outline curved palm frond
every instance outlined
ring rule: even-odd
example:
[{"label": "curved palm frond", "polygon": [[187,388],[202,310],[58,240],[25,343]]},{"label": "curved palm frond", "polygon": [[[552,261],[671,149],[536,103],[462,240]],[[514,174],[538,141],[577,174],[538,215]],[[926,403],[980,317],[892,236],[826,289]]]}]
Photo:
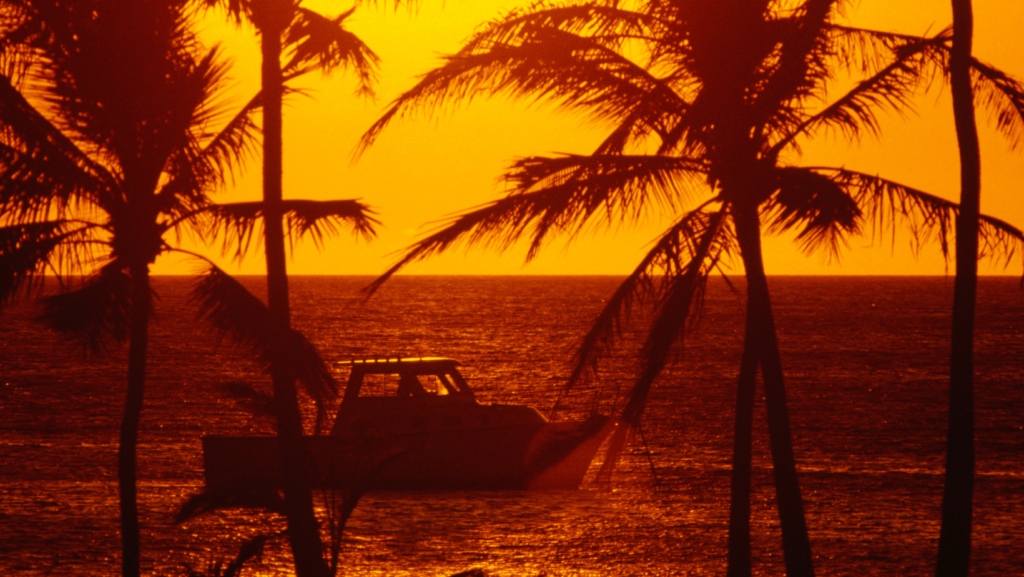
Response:
[{"label": "curved palm frond", "polygon": [[130,320],[133,307],[152,307],[151,299],[143,303],[132,302],[130,291],[131,279],[116,260],[99,269],[98,273],[89,277],[79,288],[44,298],[44,313],[38,319],[53,329],[70,335],[81,342],[86,353],[97,355],[104,354],[126,341],[130,333]]},{"label": "curved palm frond", "polygon": [[292,50],[292,57],[282,71],[287,75],[300,75],[313,70],[319,70],[326,75],[336,68],[350,68],[355,71],[359,79],[359,94],[366,96],[374,96],[372,86],[376,82],[379,57],[357,36],[344,28],[344,22],[354,11],[355,7],[333,18],[326,17],[308,9],[298,8],[296,18],[287,32],[286,43]]},{"label": "curved palm frond", "polygon": [[[854,88],[786,133],[772,148],[772,154],[776,154],[801,134],[807,134],[822,126],[837,128],[847,136],[855,138],[865,129],[876,136],[879,131],[877,112],[888,110],[898,112],[914,109],[911,97],[935,84],[935,80],[948,73],[950,50],[951,32],[947,29],[932,37],[917,37],[835,26],[835,30],[845,35],[858,37],[861,48],[874,42],[881,46],[871,46],[878,52],[860,67],[870,69],[886,58],[888,64],[876,70]],[[971,74],[976,106],[989,112],[989,121],[1009,140],[1012,150],[1024,143],[1024,83],[986,63],[972,58]]]},{"label": "curved palm frond", "polygon": [[826,25],[830,38],[830,50],[836,71],[845,71],[857,76],[872,76],[895,60],[916,50],[914,47],[934,39],[942,38],[948,40],[951,36],[951,29],[945,29],[932,36],[914,35],[856,27],[831,22]]},{"label": "curved palm frond", "polygon": [[836,4],[836,0],[808,0],[800,5],[793,14],[766,23],[765,29],[777,37],[775,54],[766,61],[763,67],[769,74],[754,98],[752,105],[757,117],[764,120],[758,122],[771,131],[797,123],[801,106],[832,73],[827,63],[829,35],[828,26]]},{"label": "curved palm frond", "polygon": [[108,191],[115,188],[113,176],[93,160],[39,112],[12,84],[10,78],[0,75],[0,146],[0,207],[7,213],[15,213],[28,220],[47,216],[52,210],[63,211],[73,202],[84,200],[97,204],[110,195]]},{"label": "curved palm frond", "polygon": [[263,104],[262,93],[257,93],[228,121],[220,131],[202,147],[201,153],[192,159],[203,166],[208,173],[222,179],[227,175],[234,178],[240,175],[244,161],[258,152],[259,146],[258,136],[261,132],[253,117],[261,109]]},{"label": "curved palm frond", "polygon": [[63,239],[64,223],[59,221],[11,226],[0,228],[0,302],[5,303],[10,302],[22,287],[31,284],[42,272],[52,253]]},{"label": "curved palm frond", "polygon": [[[375,226],[380,224],[374,217],[375,212],[359,200],[339,200],[323,201],[301,200],[283,200],[282,205],[289,243],[293,248],[305,235],[311,237],[318,248],[322,248],[325,238],[339,235],[343,229],[349,229],[357,236],[369,240],[376,235]],[[210,218],[210,236],[217,237],[223,235],[225,251],[233,246],[236,258],[248,252],[254,241],[258,244],[263,235],[257,233],[264,217],[264,202],[258,201],[224,204],[212,204],[204,209],[204,214]]]},{"label": "curved palm frond", "polygon": [[653,384],[670,360],[672,352],[682,345],[686,330],[690,327],[695,312],[699,313],[708,275],[716,266],[725,246],[735,247],[733,235],[720,236],[725,229],[723,222],[727,207],[711,214],[695,248],[692,259],[679,269],[677,273],[667,278],[663,297],[658,306],[641,353],[641,365],[636,379],[626,395],[626,402],[619,416],[623,425],[618,427],[610,440],[607,455],[599,473],[599,478],[608,479],[630,435],[639,428],[642,415]]},{"label": "curved palm frond", "polygon": [[972,59],[971,75],[976,107],[988,111],[990,121],[1009,140],[1011,148],[1015,150],[1024,145],[1024,82],[976,59]]},{"label": "curved palm frond", "polygon": [[229,488],[206,488],[201,492],[192,496],[184,503],[176,514],[173,520],[174,524],[180,524],[210,513],[227,510],[260,510],[276,514],[283,518],[285,514],[284,500],[275,489],[256,487],[231,487]]},{"label": "curved palm frond", "polygon": [[[82,270],[91,253],[86,245],[90,243],[84,238],[94,226],[63,220],[50,221],[39,221],[0,227],[0,304],[7,304],[24,288],[29,288],[48,271]],[[76,245],[70,251],[68,244]]]},{"label": "curved palm frond", "polygon": [[[668,279],[679,277],[689,262],[696,260],[701,240],[715,222],[715,213],[709,212],[703,206],[685,214],[659,238],[634,270],[618,287],[581,341],[574,356],[573,370],[562,392],[562,396],[589,380],[595,373],[600,362],[621,332],[623,324],[630,317],[635,304],[656,298],[665,292]],[[736,249],[734,238],[724,229],[715,239],[714,244],[709,250],[712,262],[717,262],[735,253]]]},{"label": "curved palm frond", "polygon": [[847,195],[846,190],[827,176],[816,171],[795,167],[785,167],[777,171],[778,190],[760,209],[763,218],[767,220],[769,233],[779,233],[797,228],[801,229],[795,238],[803,251],[809,254],[817,250],[824,250],[828,259],[838,258],[840,249],[847,246],[846,237],[859,232],[858,223],[861,211],[854,199]]},{"label": "curved palm frond", "polygon": [[657,37],[650,32],[664,25],[650,14],[624,8],[620,5],[589,2],[575,2],[557,3],[541,1],[525,7],[514,8],[499,18],[482,26],[464,43],[463,51],[481,52],[494,45],[523,43],[533,38],[539,31],[555,29],[583,37],[587,37],[610,49],[618,51],[627,43],[639,39],[651,40]]},{"label": "curved palm frond", "polygon": [[[861,210],[865,219],[871,222],[873,237],[884,238],[888,235],[894,243],[898,226],[902,225],[909,229],[911,236],[911,246],[916,254],[926,242],[937,241],[943,254],[948,257],[950,249],[950,240],[959,206],[955,203],[910,187],[880,177],[846,169],[825,167],[810,167],[806,169],[825,176],[844,190],[853,200]],[[978,256],[1004,262],[1006,267],[1016,254],[1024,255],[1024,233],[1015,227],[1001,220],[982,214],[979,232],[980,251]]]},{"label": "curved palm frond", "polygon": [[209,324],[218,335],[250,349],[265,368],[269,369],[273,348],[283,346],[286,352],[282,357],[288,360],[288,366],[284,368],[290,377],[303,383],[306,391],[317,406],[317,427],[327,418],[326,404],[337,395],[337,384],[330,370],[316,350],[315,346],[296,330],[276,326],[266,305],[228,274],[211,264],[209,268],[196,284],[191,297],[201,319]]},{"label": "curved palm frond", "polygon": [[171,99],[178,104],[168,121],[167,133],[177,135],[176,139],[167,138],[168,144],[173,144],[166,154],[167,163],[164,169],[163,183],[158,194],[161,202],[179,209],[190,210],[200,205],[208,192],[240,173],[242,163],[256,151],[256,136],[259,132],[251,116],[261,105],[259,93],[239,110],[215,132],[211,128],[220,123],[226,114],[226,104],[216,98],[221,95],[226,69],[225,63],[218,61],[220,49],[209,50],[199,61],[184,69],[176,86],[177,96]]},{"label": "curved palm frond", "polygon": [[801,122],[780,135],[779,140],[773,144],[766,154],[770,158],[775,158],[799,136],[809,134],[822,128],[835,128],[849,138],[856,139],[865,131],[877,135],[881,129],[877,117],[879,112],[886,111],[900,112],[913,109],[912,97],[918,92],[921,86],[930,84],[935,75],[942,70],[934,65],[937,52],[933,49],[947,41],[944,37],[933,37],[902,46],[895,59],[869,77],[858,82],[856,86],[818,112],[805,118]]},{"label": "curved palm frond", "polygon": [[724,222],[728,205],[718,211],[708,214],[702,230],[696,231],[700,235],[687,238],[686,251],[691,253],[690,260],[675,265],[673,273],[669,276],[643,349],[642,364],[637,381],[627,395],[627,401],[623,413],[623,419],[631,426],[637,425],[652,384],[668,362],[671,353],[681,343],[685,333],[700,316],[704,288],[709,275],[715,269],[722,258],[734,254],[738,246],[731,228]]},{"label": "curved palm frond", "polygon": [[705,188],[706,164],[698,160],[668,156],[646,155],[596,155],[565,155],[554,157],[531,157],[515,161],[505,175],[505,181],[512,185],[513,194],[527,193],[534,190],[547,190],[543,215],[536,219],[527,259],[534,258],[551,231],[567,233],[571,240],[583,231],[583,224],[600,213],[604,214],[603,222],[608,225],[617,222],[638,222],[653,208],[678,211],[694,196],[693,187]]},{"label": "curved palm frond", "polygon": [[[203,221],[196,217],[209,209],[210,203],[206,194],[212,187],[221,185],[240,174],[244,163],[256,153],[259,147],[258,138],[260,130],[253,117],[262,105],[261,94],[257,94],[230,119],[214,136],[203,144],[194,139],[191,145],[173,158],[169,163],[166,182],[161,186],[157,196],[157,202],[167,207],[166,229],[177,231],[179,238],[186,233],[197,232],[201,238]],[[186,232],[182,230],[183,223],[191,226]]]},{"label": "curved palm frond", "polygon": [[[454,217],[406,250],[400,259],[364,290],[370,295],[399,270],[409,264],[443,252],[463,242],[469,245],[487,245],[504,252],[525,236],[531,237],[527,260],[532,259],[553,233],[567,234],[571,241],[591,224],[598,226],[640,220],[653,203],[680,206],[689,184],[696,177],[703,179],[704,164],[690,159],[670,157],[609,155],[533,157],[516,161],[505,176],[514,190],[504,198]],[[641,185],[650,187],[641,195]],[[595,224],[594,218],[605,217]]]},{"label": "curved palm frond", "polygon": [[470,100],[481,95],[509,94],[515,97],[550,101],[563,108],[584,110],[592,120],[618,122],[642,106],[652,118],[687,108],[688,104],[665,80],[655,77],[648,69],[590,37],[579,36],[566,31],[538,26],[528,37],[516,42],[488,44],[465,49],[446,57],[444,64],[421,77],[418,83],[391,103],[388,109],[364,134],[357,147],[356,156],[365,151],[394,119],[411,116],[415,111],[440,109],[444,104]]}]

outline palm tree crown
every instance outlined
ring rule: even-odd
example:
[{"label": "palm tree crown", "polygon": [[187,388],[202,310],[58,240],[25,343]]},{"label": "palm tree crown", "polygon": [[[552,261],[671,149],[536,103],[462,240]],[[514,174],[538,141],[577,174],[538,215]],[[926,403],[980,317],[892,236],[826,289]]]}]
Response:
[{"label": "palm tree crown", "polygon": [[[362,148],[368,147],[391,121],[445,104],[499,93],[550,101],[612,127],[592,154],[531,157],[515,161],[505,175],[510,191],[504,198],[458,216],[412,246],[370,289],[405,265],[461,243],[496,242],[501,248],[528,237],[531,257],[555,234],[577,235],[586,225],[636,221],[650,211],[668,211],[676,219],[609,301],[580,346],[569,387],[590,376],[602,354],[613,341],[621,319],[635,301],[648,299],[655,307],[638,377],[625,403],[622,419],[633,427],[639,422],[650,388],[682,340],[708,274],[733,254],[741,258],[747,277],[747,329],[739,381],[730,540],[730,575],[749,574],[749,424],[756,374],[763,376],[787,568],[792,575],[813,573],[790,439],[782,372],[760,247],[761,232],[793,231],[803,250],[836,255],[848,237],[866,227],[888,234],[896,224],[909,225],[916,243],[937,238],[945,251],[957,205],[899,183],[839,167],[798,166],[799,143],[826,129],[854,137],[879,130],[878,113],[910,108],[912,98],[946,73],[950,52],[950,34],[921,37],[856,29],[839,23],[844,2],[833,0],[599,0],[588,2],[543,2],[509,13],[478,30],[463,47],[397,99],[364,136]],[[989,66],[972,60],[971,75],[978,101],[992,110],[999,129],[1017,144],[1024,135],[1024,85]],[[994,218],[981,221],[985,254],[1012,255],[1024,238],[1018,230]],[[852,90],[834,97],[836,76],[849,74],[856,82]],[[613,449],[625,442],[625,428],[613,440]]]},{"label": "palm tree crown", "polygon": [[[0,79],[0,120],[4,124],[2,206],[8,236],[21,227],[49,228],[49,234],[24,237],[21,254],[49,248],[19,270],[6,269],[5,299],[46,266],[56,272],[86,272],[100,260],[111,274],[135,264],[147,265],[169,249],[165,235],[190,221],[186,217],[210,202],[207,196],[229,171],[237,170],[243,153],[252,145],[253,127],[246,114],[226,120],[216,98],[225,70],[216,50],[203,51],[191,33],[185,3],[115,1],[53,2],[5,1],[3,37],[6,74]],[[223,129],[218,133],[211,130],[219,121]]]},{"label": "palm tree crown", "polygon": [[[121,429],[118,464],[124,575],[140,574],[140,532],[136,500],[136,445],[143,402],[151,295],[148,266],[171,249],[175,235],[200,230],[196,216],[210,205],[208,194],[239,166],[255,135],[248,108],[227,119],[216,99],[225,70],[216,50],[204,50],[192,33],[191,13],[185,2],[146,0],[5,0],[0,7],[0,41],[3,47],[0,95],[0,300],[6,302],[50,272],[61,278],[62,292],[47,299],[44,319],[57,329],[78,333],[91,351],[129,340],[126,405]],[[67,276],[88,273],[85,282],[76,283]]]}]

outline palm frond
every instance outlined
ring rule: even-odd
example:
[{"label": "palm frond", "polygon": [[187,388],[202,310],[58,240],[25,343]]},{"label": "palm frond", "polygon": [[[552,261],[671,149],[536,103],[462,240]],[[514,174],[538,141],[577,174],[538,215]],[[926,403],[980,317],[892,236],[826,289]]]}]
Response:
[{"label": "palm frond", "polygon": [[443,65],[422,76],[418,83],[391,103],[388,109],[363,136],[357,148],[357,156],[370,146],[388,124],[396,119],[410,116],[421,110],[434,111],[443,109],[443,105],[464,101],[469,102],[478,96],[508,94],[514,97],[552,102],[565,109],[583,111],[592,120],[617,122],[642,107],[653,117],[685,109],[689,104],[664,80],[656,77],[644,66],[604,45],[596,39],[538,25],[536,29],[515,42],[471,44],[456,54],[447,56]]},{"label": "palm frond", "polygon": [[262,109],[263,102],[262,93],[258,93],[244,105],[222,129],[202,147],[202,152],[192,160],[206,167],[208,171],[222,179],[226,176],[233,178],[241,175],[244,161],[254,155],[259,149],[259,141],[260,129],[254,120],[256,113]]},{"label": "palm frond", "polygon": [[[796,132],[805,133],[820,125],[837,127],[847,134],[857,136],[862,125],[877,134],[878,128],[872,108],[894,110],[912,109],[909,97],[932,86],[940,76],[948,74],[951,36],[951,29],[946,29],[931,37],[919,37],[837,26],[832,30],[853,45],[844,50],[838,62],[848,64],[856,58],[850,54],[856,50],[863,59],[859,67],[861,71],[872,71],[871,75],[848,93],[803,123]],[[1017,149],[1024,141],[1024,82],[978,59],[972,59],[971,72],[976,108],[988,112],[990,122],[1009,140],[1012,149]],[[796,135],[791,133],[785,139],[783,146]]]},{"label": "palm frond", "polygon": [[855,27],[831,22],[827,26],[829,34],[829,49],[836,72],[847,72],[856,77],[872,76],[895,60],[916,50],[914,47],[935,38],[949,39],[951,30],[946,29],[931,37],[906,34]]},{"label": "palm frond", "polygon": [[167,159],[158,198],[161,205],[175,207],[171,212],[190,211],[202,205],[212,190],[239,174],[245,161],[258,149],[258,128],[251,117],[261,104],[260,95],[255,97],[239,110],[215,133],[210,129],[221,122],[226,113],[226,105],[215,98],[220,94],[226,67],[219,60],[219,49],[207,52],[198,62],[183,68],[170,99],[176,105],[168,107],[174,111],[168,115],[165,139],[169,147],[161,156]]},{"label": "palm frond", "polygon": [[103,192],[113,188],[114,178],[44,117],[12,84],[8,77],[0,75],[0,126],[4,127],[0,135],[0,206],[4,211],[22,214],[28,219],[47,215],[54,209],[59,211],[65,209],[76,195],[98,204],[104,196]]},{"label": "palm frond", "polygon": [[257,422],[271,422],[277,413],[275,401],[271,395],[264,392],[249,383],[237,381],[230,381],[222,384],[219,388],[221,393],[235,402],[237,406],[247,413]]},{"label": "palm frond", "polygon": [[538,190],[545,191],[544,205],[533,205],[532,210],[536,216],[533,222],[528,259],[534,258],[551,232],[567,233],[572,240],[582,231],[585,223],[600,216],[599,222],[608,225],[618,222],[639,222],[654,208],[676,212],[695,196],[694,188],[706,189],[704,182],[707,166],[699,160],[657,155],[564,155],[553,157],[529,157],[514,162],[505,175],[506,182],[512,186],[512,195]]},{"label": "palm frond", "polygon": [[566,234],[572,240],[589,225],[602,226],[642,219],[652,204],[680,207],[697,177],[703,182],[704,164],[690,159],[672,157],[609,155],[571,156],[533,157],[516,161],[505,178],[513,185],[513,191],[504,198],[452,218],[426,237],[409,247],[401,258],[365,290],[371,294],[399,270],[409,264],[443,252],[461,243],[490,246],[500,251],[507,250],[525,236],[531,237],[527,260],[532,259],[553,233]]},{"label": "palm frond", "polygon": [[101,268],[99,272],[89,278],[79,287],[44,299],[44,313],[37,319],[53,329],[70,335],[81,342],[87,354],[101,355],[107,353],[129,337],[132,306],[152,307],[151,298],[144,303],[133,303],[130,294],[131,279],[116,261]]},{"label": "palm frond", "polygon": [[[944,256],[948,257],[950,253],[950,239],[955,232],[955,220],[959,211],[956,203],[880,177],[841,168],[809,167],[808,169],[825,176],[842,188],[853,200],[863,213],[863,218],[871,222],[872,238],[884,239],[889,237],[894,244],[899,227],[907,228],[910,234],[911,247],[916,254],[925,243],[937,241]],[[1016,254],[1024,257],[1024,234],[1017,228],[992,216],[982,215],[979,230],[979,258],[988,258],[1008,266]]]},{"label": "palm frond", "polygon": [[241,25],[245,20],[250,19],[249,0],[200,0],[200,5],[208,10],[216,8],[224,10],[234,21],[236,25]]},{"label": "palm frond", "polygon": [[672,351],[681,346],[685,333],[700,316],[704,289],[708,276],[715,269],[722,258],[735,254],[738,246],[731,228],[724,223],[727,206],[718,211],[708,214],[706,224],[699,234],[686,239],[686,253],[693,254],[689,262],[673,264],[673,273],[667,279],[665,288],[643,348],[641,368],[637,380],[627,395],[622,417],[627,425],[636,426],[643,411],[651,385],[669,361]]},{"label": "palm frond", "polygon": [[836,0],[809,0],[802,3],[793,15],[770,21],[766,29],[771,30],[778,36],[776,53],[765,62],[764,71],[767,77],[762,84],[763,88],[757,93],[753,105],[763,124],[772,127],[784,126],[792,123],[795,116],[794,105],[798,107],[831,75],[827,60],[831,17],[836,9]]},{"label": "palm frond", "polygon": [[196,83],[192,75],[196,68],[195,50],[197,43],[183,4],[163,6],[140,2],[111,6],[69,8],[66,2],[33,2],[53,38],[44,48],[48,59],[46,97],[62,130],[77,142],[88,144],[88,154],[113,172],[122,176],[132,162],[147,162],[149,170],[160,170],[169,150],[180,146],[182,125],[187,123],[194,109]]},{"label": "palm frond", "polygon": [[[701,239],[713,224],[717,226],[715,214],[702,207],[685,214],[657,240],[636,268],[618,287],[581,341],[574,356],[573,370],[561,393],[560,398],[578,386],[590,380],[597,371],[599,363],[620,335],[623,324],[631,316],[634,305],[656,298],[665,291],[667,279],[678,277],[690,262],[696,257]],[[712,261],[718,261],[736,252],[735,244],[727,230],[722,230],[709,252]]]},{"label": "palm frond", "polygon": [[177,525],[210,513],[227,510],[260,510],[276,514],[284,517],[286,511],[283,499],[279,492],[270,488],[248,487],[235,487],[221,488],[207,488],[189,498],[182,506],[172,521]]},{"label": "palm frond", "polygon": [[254,121],[255,114],[262,106],[262,94],[257,94],[244,106],[213,136],[201,134],[191,136],[191,145],[175,152],[169,160],[165,173],[167,178],[157,193],[157,202],[166,208],[166,229],[176,231],[179,239],[184,235],[203,237],[204,225],[210,225],[209,219],[201,218],[212,208],[208,194],[215,188],[240,175],[247,160],[255,155],[259,149],[260,128]]},{"label": "palm frond", "polygon": [[644,344],[637,378],[627,393],[625,405],[620,414],[621,426],[617,428],[610,441],[607,455],[599,473],[600,477],[608,479],[631,433],[638,429],[652,386],[670,359],[673,351],[679,350],[695,313],[699,314],[708,275],[717,265],[718,257],[723,256],[722,249],[716,254],[711,251],[726,245],[734,248],[735,244],[731,233],[721,238],[722,224],[727,206],[710,215],[706,229],[702,231],[691,260],[684,265],[677,273],[666,279],[667,285]]},{"label": "palm frond", "polygon": [[638,39],[654,39],[650,31],[661,27],[661,23],[651,15],[643,12],[630,10],[616,4],[579,1],[559,3],[540,1],[527,6],[513,9],[497,19],[480,27],[465,43],[464,50],[478,52],[498,44],[514,44],[526,42],[544,30],[559,30],[582,37],[589,38],[607,48],[619,51],[627,42]]},{"label": "palm frond", "polygon": [[[66,268],[78,268],[64,266],[67,258],[84,256],[89,251],[81,245],[77,245],[80,250],[61,246],[83,235],[89,227],[63,220],[26,223],[0,227],[0,306],[10,301],[24,288],[32,288],[34,283],[41,280],[46,271],[59,271]],[[70,255],[64,254],[68,248],[76,254]]]},{"label": "palm frond", "polygon": [[1011,148],[1015,150],[1024,145],[1024,83],[1019,79],[1013,77],[983,62],[973,59],[971,73],[976,107],[988,112],[990,121],[1009,140]]},{"label": "palm frond", "polygon": [[834,182],[827,176],[814,171],[793,167],[785,167],[777,171],[778,190],[760,209],[763,218],[768,220],[767,232],[778,233],[796,228],[801,229],[796,238],[802,250],[808,254],[820,249],[825,251],[829,259],[838,258],[840,248],[847,246],[846,235],[859,233],[857,225],[861,212],[856,203],[841,186]]},{"label": "palm frond", "polygon": [[297,10],[296,18],[287,32],[286,44],[292,47],[291,59],[284,69],[285,74],[298,73],[315,69],[328,73],[339,67],[350,68],[355,71],[359,79],[359,93],[368,96],[373,96],[373,85],[377,79],[377,71],[380,59],[368,46],[353,33],[345,29],[344,22],[354,11],[355,7],[333,18],[326,17],[308,9],[301,8]]},{"label": "palm frond", "polygon": [[38,51],[32,48],[32,38],[40,34],[39,27],[31,20],[29,7],[18,3],[8,3],[0,15],[0,74],[14,80],[14,84],[20,88],[24,86],[24,82],[28,77],[32,69],[38,65]]},{"label": "palm frond", "polygon": [[883,68],[864,80],[820,111],[807,117],[803,121],[780,136],[767,155],[773,159],[799,136],[811,133],[823,127],[837,129],[850,138],[858,138],[863,131],[877,135],[880,129],[878,114],[884,111],[902,112],[913,109],[912,97],[924,89],[943,70],[934,62],[939,53],[935,49],[947,42],[944,37],[939,36],[903,46],[896,58]]},{"label": "palm frond", "polygon": [[[302,238],[309,236],[318,248],[322,248],[325,238],[339,236],[344,229],[349,229],[357,236],[369,240],[376,235],[375,226],[380,223],[374,216],[375,212],[359,200],[339,200],[323,201],[301,200],[283,200],[282,205],[289,244],[293,249]],[[206,212],[210,218],[210,237],[223,235],[225,250],[234,246],[235,257],[241,258],[253,245],[253,240],[258,245],[262,236],[262,220],[264,216],[264,202],[248,202],[211,205]]]},{"label": "palm frond", "polygon": [[274,322],[266,305],[232,277],[215,266],[211,265],[205,274],[199,278],[192,292],[191,298],[197,309],[198,316],[210,326],[219,337],[228,339],[249,349],[263,366],[264,370],[268,370],[276,348],[284,351],[280,356],[288,361],[285,367],[289,378],[301,381],[306,391],[316,404],[318,425],[326,419],[326,404],[337,395],[337,383],[313,344],[295,329],[279,326]]}]

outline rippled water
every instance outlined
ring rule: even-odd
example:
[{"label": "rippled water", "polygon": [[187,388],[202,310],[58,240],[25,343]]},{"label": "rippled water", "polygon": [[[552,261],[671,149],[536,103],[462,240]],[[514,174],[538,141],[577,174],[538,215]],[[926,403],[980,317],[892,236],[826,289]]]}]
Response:
[{"label": "rippled water", "polygon": [[[590,484],[580,492],[377,493],[364,497],[349,525],[342,555],[344,575],[442,576],[478,566],[500,576],[718,575],[724,572],[733,399],[741,344],[742,300],[717,280],[709,288],[704,319],[678,363],[658,384],[643,431],[650,458],[639,443],[626,456],[609,489]],[[940,521],[951,278],[815,278],[779,277],[771,280],[807,515],[819,575],[931,575]],[[0,572],[34,576],[116,574],[119,567],[116,488],[116,438],[123,398],[124,358],[84,361],[78,349],[29,322],[34,308],[24,305],[0,313]],[[365,304],[357,293],[370,279],[354,277],[301,277],[292,279],[294,321],[315,341],[329,362],[375,354],[447,355],[464,361],[466,376],[484,402],[522,402],[549,411],[566,376],[573,346],[619,281],[603,277],[399,277]],[[199,332],[185,305],[188,279],[158,277],[159,315],[154,325],[140,455],[145,564],[156,575],[172,575],[232,556],[245,536],[280,530],[278,521],[252,514],[221,514],[175,526],[169,521],[182,502],[201,488],[200,436],[267,430],[219,391],[227,381],[266,382],[243,355]],[[977,345],[978,482],[976,490],[974,575],[1020,575],[1024,564],[1024,317],[1024,296],[1015,279],[985,278],[980,284]],[[755,444],[754,553],[757,574],[782,574],[781,543],[775,515],[763,409],[759,407]],[[632,375],[632,329],[625,330],[625,345],[606,364],[594,387],[574,394],[560,418],[585,415],[595,401],[607,406]],[[286,575],[289,557],[281,546],[272,546],[247,575]],[[246,280],[258,291],[260,278]]]}]

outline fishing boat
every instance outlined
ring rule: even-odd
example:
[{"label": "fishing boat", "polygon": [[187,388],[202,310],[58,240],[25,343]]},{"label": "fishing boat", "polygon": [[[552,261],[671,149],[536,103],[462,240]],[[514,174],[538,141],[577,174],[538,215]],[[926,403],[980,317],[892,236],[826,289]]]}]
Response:
[{"label": "fishing boat", "polygon": [[[606,417],[593,417],[585,421],[550,422],[535,409],[525,405],[480,403],[459,370],[459,361],[440,357],[354,359],[340,363],[351,371],[336,418],[329,434],[306,436],[314,483],[321,488],[339,488],[358,483],[377,489],[445,490],[450,489],[578,489],[599,447],[614,426]],[[277,485],[280,479],[277,437],[265,436],[208,436],[203,438],[204,477],[208,486]]]}]

